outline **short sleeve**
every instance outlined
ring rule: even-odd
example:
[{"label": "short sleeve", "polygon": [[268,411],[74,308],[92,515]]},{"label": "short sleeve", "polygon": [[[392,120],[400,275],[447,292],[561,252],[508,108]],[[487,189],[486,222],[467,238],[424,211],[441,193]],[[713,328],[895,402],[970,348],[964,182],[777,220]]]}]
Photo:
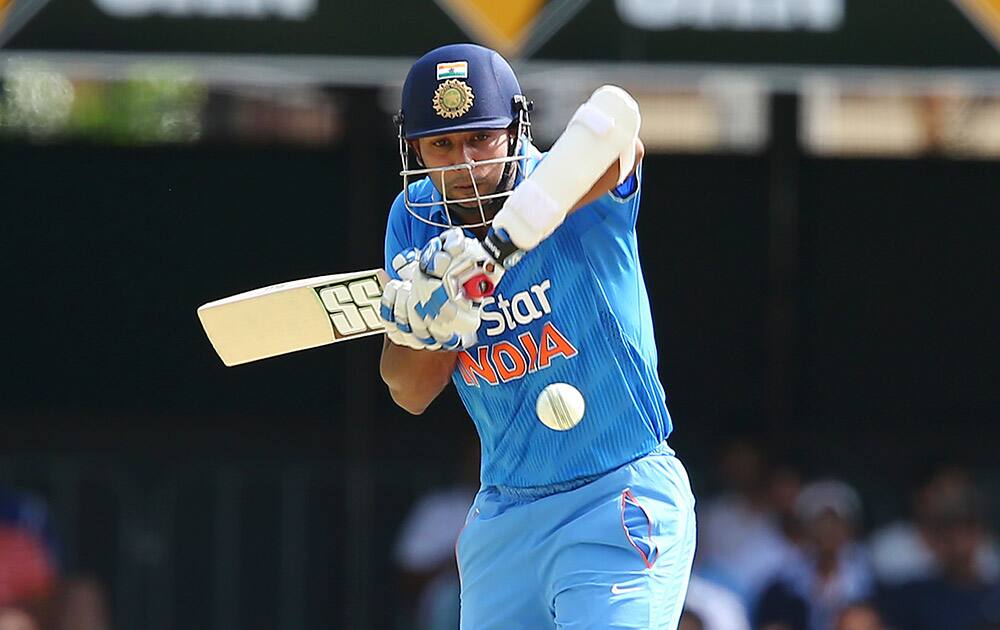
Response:
[{"label": "short sleeve", "polygon": [[629,229],[634,228],[637,220],[640,202],[640,191],[642,179],[642,163],[640,162],[630,176],[598,201],[611,208],[611,211],[621,215]]},{"label": "short sleeve", "polygon": [[640,162],[633,173],[623,182],[598,199],[578,211],[580,224],[587,229],[600,225],[602,229],[620,235],[630,232],[635,229],[640,204],[642,175],[642,163]]},{"label": "short sleeve", "polygon": [[638,191],[638,176],[636,172],[632,172],[626,180],[610,191],[610,194],[617,199],[624,201],[629,199],[632,195]]},{"label": "short sleeve", "polygon": [[413,247],[410,232],[410,224],[404,202],[402,191],[392,204],[389,214],[385,237],[385,272],[394,279],[399,279],[397,273],[393,270],[392,261],[397,254],[409,248]]}]

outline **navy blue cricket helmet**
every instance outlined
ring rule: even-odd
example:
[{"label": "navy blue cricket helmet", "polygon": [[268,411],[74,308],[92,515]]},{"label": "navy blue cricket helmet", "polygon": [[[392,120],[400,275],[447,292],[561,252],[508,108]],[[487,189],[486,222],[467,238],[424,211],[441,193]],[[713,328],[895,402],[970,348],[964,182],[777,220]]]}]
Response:
[{"label": "navy blue cricket helmet", "polygon": [[[478,45],[465,43],[439,47],[420,57],[411,68],[403,84],[401,108],[394,120],[398,128],[405,206],[410,213],[423,222],[447,227],[455,224],[448,209],[451,204],[478,204],[482,221],[478,224],[465,224],[471,227],[490,224],[486,213],[498,210],[513,188],[518,170],[526,158],[518,155],[519,142],[531,139],[529,114],[533,104],[525,98],[511,66],[498,52]],[[409,186],[411,179],[449,170],[474,168],[474,163],[435,168],[410,168],[410,142],[430,136],[467,131],[510,128],[517,125],[509,137],[507,157],[478,162],[503,162],[504,169],[498,189],[488,194],[477,192],[471,198],[424,202],[409,199]],[[437,222],[417,210],[426,210],[430,216],[437,206],[444,206],[448,223]]]},{"label": "navy blue cricket helmet", "polygon": [[414,63],[404,82],[400,115],[404,138],[410,140],[433,135],[479,129],[496,129],[508,127],[517,120],[525,104],[518,81],[509,63],[496,51],[474,44],[453,44],[440,47],[425,54]]}]

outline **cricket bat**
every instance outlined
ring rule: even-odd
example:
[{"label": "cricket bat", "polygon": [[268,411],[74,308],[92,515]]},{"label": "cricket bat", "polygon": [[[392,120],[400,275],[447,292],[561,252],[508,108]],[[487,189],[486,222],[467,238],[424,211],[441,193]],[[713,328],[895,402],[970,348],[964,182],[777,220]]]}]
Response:
[{"label": "cricket bat", "polygon": [[322,276],[278,284],[242,293],[204,304],[197,309],[198,316],[211,343],[226,366],[233,366],[301,350],[382,333],[384,329],[378,314],[382,289],[389,278],[382,269]]},{"label": "cricket bat", "polygon": [[[242,293],[204,304],[197,309],[198,316],[211,343],[225,365],[229,367],[297,351],[382,333],[384,328],[378,314],[383,288],[390,278],[382,269],[322,276],[278,284]],[[484,275],[478,275],[464,283],[464,291],[468,297],[480,297],[492,293],[493,283]]]}]

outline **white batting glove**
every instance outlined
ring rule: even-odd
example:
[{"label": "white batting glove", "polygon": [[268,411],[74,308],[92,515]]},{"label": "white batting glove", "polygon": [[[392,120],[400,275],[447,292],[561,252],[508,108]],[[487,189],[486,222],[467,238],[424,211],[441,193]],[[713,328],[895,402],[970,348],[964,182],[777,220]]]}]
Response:
[{"label": "white batting glove", "polygon": [[441,346],[428,331],[423,321],[416,313],[417,300],[412,291],[412,280],[415,274],[419,274],[418,250],[414,248],[397,254],[391,262],[400,279],[392,279],[384,286],[379,312],[379,316],[385,327],[386,335],[393,344],[417,350],[439,350]]},{"label": "white batting glove", "polygon": [[[416,312],[423,320],[432,336],[446,349],[465,349],[476,344],[482,306],[481,302],[469,299],[463,291],[463,283],[484,271],[485,264],[493,262],[477,239],[466,237],[460,228],[451,228],[428,242],[421,252],[419,274],[414,276],[412,292],[417,298]],[[498,281],[500,272],[497,266],[491,265],[494,281]]]},{"label": "white batting glove", "polygon": [[[505,270],[494,259],[477,239],[466,237],[460,228],[451,228],[439,235],[440,247],[433,245],[434,238],[420,253],[420,268],[425,274],[441,278],[449,297],[466,297],[464,291],[464,283],[475,276],[484,275],[488,277],[494,286],[499,282]],[[432,257],[428,248],[437,248]]]}]

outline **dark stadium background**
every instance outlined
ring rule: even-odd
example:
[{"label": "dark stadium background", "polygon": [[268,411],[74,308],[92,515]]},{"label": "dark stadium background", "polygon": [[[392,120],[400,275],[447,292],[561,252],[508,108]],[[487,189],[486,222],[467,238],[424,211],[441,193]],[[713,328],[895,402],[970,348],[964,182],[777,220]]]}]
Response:
[{"label": "dark stadium background", "polygon": [[[202,332],[194,310],[205,301],[284,280],[381,266],[385,213],[399,186],[395,132],[374,88],[336,89],[346,127],[341,141],[317,148],[212,140],[189,146],[131,146],[72,139],[43,141],[7,136],[0,139],[0,259],[3,269],[0,472],[5,482],[46,496],[61,530],[68,566],[95,574],[108,585],[117,628],[388,628],[393,623],[391,545],[401,517],[419,493],[452,477],[470,423],[451,389],[420,418],[395,408],[378,376],[379,337],[224,369]],[[671,441],[689,467],[697,495],[713,490],[717,446],[732,435],[753,435],[808,474],[836,475],[854,483],[864,498],[868,528],[899,515],[905,508],[904,484],[916,463],[943,453],[976,469],[992,488],[999,487],[997,238],[1000,233],[999,162],[932,155],[910,158],[821,158],[801,150],[795,125],[779,120],[770,143],[755,153],[647,154],[638,240],[656,328],[661,374],[676,429]],[[772,110],[796,116],[796,97],[778,94]],[[794,207],[794,221],[783,226],[774,214]]]}]

